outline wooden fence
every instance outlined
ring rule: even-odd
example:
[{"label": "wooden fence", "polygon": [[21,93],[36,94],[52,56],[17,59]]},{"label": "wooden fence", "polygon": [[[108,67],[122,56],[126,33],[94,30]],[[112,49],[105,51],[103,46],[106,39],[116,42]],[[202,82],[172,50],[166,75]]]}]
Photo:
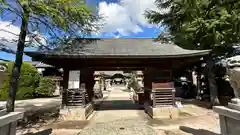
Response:
[{"label": "wooden fence", "polygon": [[152,103],[153,107],[155,107],[167,105],[175,105],[175,90],[172,88],[156,88],[152,90]]},{"label": "wooden fence", "polygon": [[78,106],[85,107],[90,101],[88,94],[89,93],[87,93],[85,88],[74,88],[70,89],[64,90],[62,94],[63,98],[62,101],[63,99],[63,105],[70,106]]}]

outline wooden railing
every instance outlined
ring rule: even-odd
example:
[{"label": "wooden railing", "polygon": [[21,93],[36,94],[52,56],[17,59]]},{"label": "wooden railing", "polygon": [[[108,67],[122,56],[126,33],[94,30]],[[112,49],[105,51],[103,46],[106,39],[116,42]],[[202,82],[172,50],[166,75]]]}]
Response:
[{"label": "wooden railing", "polygon": [[155,107],[169,105],[175,105],[175,90],[172,88],[156,88],[152,90],[152,106]]},{"label": "wooden railing", "polygon": [[88,102],[89,104],[89,97],[85,89],[73,88],[75,89],[68,89],[64,91],[63,96],[64,96],[63,99],[65,103],[66,106],[80,106],[84,107]]}]

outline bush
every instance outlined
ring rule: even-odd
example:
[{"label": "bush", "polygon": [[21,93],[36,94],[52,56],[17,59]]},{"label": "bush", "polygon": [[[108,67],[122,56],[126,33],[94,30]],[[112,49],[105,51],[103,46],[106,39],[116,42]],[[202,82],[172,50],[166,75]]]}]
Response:
[{"label": "bush", "polygon": [[40,87],[36,88],[35,92],[36,96],[41,97],[48,97],[53,96],[54,91],[55,93],[56,88],[56,84],[51,78],[47,77],[43,77],[40,79],[39,86]]},{"label": "bush", "polygon": [[[38,73],[36,68],[31,65],[30,63],[24,62],[23,63],[21,69],[19,81],[18,88],[16,95],[16,99],[20,100],[21,99],[25,99],[29,98],[34,97],[34,92],[35,90],[38,86],[40,77],[39,73]],[[6,100],[8,96],[9,82],[10,78],[12,74],[12,70],[13,68],[14,62],[10,62],[6,64],[8,65],[7,73],[7,77],[3,82],[3,86],[0,90],[0,99],[2,100]]]}]

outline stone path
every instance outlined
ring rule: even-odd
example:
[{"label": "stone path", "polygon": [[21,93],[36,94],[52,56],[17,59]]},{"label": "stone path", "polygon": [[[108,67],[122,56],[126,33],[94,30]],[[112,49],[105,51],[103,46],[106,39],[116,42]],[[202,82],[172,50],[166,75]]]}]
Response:
[{"label": "stone path", "polygon": [[125,87],[114,87],[109,91],[104,91],[104,100],[98,103],[96,112],[89,121],[66,121],[52,124],[46,129],[40,129],[35,133],[26,135],[58,135],[62,134],[67,135],[219,135],[219,129],[218,116],[213,111],[191,104],[183,105],[186,106],[180,109],[192,115],[176,120],[153,120],[144,112],[143,107],[133,103],[128,92],[121,91]]},{"label": "stone path", "polygon": [[144,120],[148,118],[147,114],[144,113],[143,107],[133,103],[128,92],[123,92],[121,89],[125,88],[123,87],[116,87],[111,90],[111,92],[107,93],[107,97],[101,104],[97,109],[97,111],[95,115],[91,120],[90,124],[78,134],[81,135],[152,135],[156,134],[155,130],[154,129],[147,125],[147,122],[148,121]]},{"label": "stone path", "polygon": [[90,124],[83,129],[78,135],[103,135],[101,134],[108,135],[217,135],[219,132],[219,128],[218,117],[212,110],[204,109],[204,108],[192,105],[186,105],[187,107],[183,110],[193,115],[187,118],[176,120],[154,120],[150,118],[142,109],[142,107],[132,103],[130,96],[128,92],[124,92],[120,89],[124,88],[115,87],[112,91],[108,93],[106,98],[99,107],[95,115],[90,122]]},{"label": "stone path", "polygon": [[130,93],[121,91],[121,88],[115,87],[111,92],[107,93],[106,92],[107,98],[104,99],[101,104],[97,109],[97,111],[94,117],[91,121],[96,123],[103,122],[111,121],[125,118],[130,117],[137,117],[141,119],[143,113],[145,116],[145,114],[142,107],[136,104],[134,104],[130,98],[129,94]]}]

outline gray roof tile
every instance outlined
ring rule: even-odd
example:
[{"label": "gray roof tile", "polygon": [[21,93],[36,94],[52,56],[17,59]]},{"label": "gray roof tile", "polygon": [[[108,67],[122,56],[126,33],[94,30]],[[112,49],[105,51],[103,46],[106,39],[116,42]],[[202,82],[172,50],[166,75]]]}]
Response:
[{"label": "gray roof tile", "polygon": [[[191,55],[196,55],[200,53],[202,54],[206,54],[210,51],[208,50],[187,50],[173,44],[168,44],[154,41],[154,39],[144,38],[122,38],[118,39],[114,38],[107,38],[103,39],[97,39],[93,41],[90,43],[86,43],[84,44],[76,41],[72,44],[63,48],[54,50],[47,52],[37,52],[35,53],[49,55],[71,56],[99,56],[103,55],[110,56],[172,56]],[[31,56],[32,53],[26,53]]]}]

